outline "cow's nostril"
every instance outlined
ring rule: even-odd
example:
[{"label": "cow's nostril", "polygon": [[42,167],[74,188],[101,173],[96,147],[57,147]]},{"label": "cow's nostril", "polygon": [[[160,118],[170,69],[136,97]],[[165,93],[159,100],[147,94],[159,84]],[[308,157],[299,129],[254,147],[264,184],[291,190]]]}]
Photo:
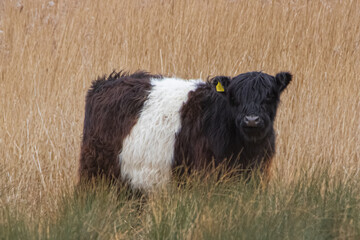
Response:
[{"label": "cow's nostril", "polygon": [[249,127],[257,127],[260,122],[260,118],[259,116],[251,115],[249,116],[245,116],[244,119],[245,124]]}]

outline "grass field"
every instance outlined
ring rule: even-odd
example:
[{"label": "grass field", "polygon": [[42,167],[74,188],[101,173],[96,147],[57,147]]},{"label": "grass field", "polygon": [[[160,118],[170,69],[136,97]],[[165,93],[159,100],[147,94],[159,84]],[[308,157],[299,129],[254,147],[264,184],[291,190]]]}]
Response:
[{"label": "grass field", "polygon": [[[334,1],[230,0],[213,1],[205,0],[166,1],[162,0],[106,1],[39,1],[3,0],[0,4],[0,239],[329,239],[360,239],[360,2],[355,0]],[[293,72],[294,80],[283,95],[275,125],[277,136],[277,152],[271,172],[272,178],[265,188],[254,180],[246,184],[243,179],[231,179],[200,181],[194,176],[186,187],[180,189],[170,185],[168,190],[149,197],[146,202],[135,199],[128,199],[126,195],[102,184],[96,188],[90,186],[75,190],[84,110],[84,97],[91,82],[99,75],[109,74],[113,69],[133,71],[139,69],[186,78],[194,78],[218,75],[235,75],[245,71],[261,70],[272,75],[284,70]]]}]

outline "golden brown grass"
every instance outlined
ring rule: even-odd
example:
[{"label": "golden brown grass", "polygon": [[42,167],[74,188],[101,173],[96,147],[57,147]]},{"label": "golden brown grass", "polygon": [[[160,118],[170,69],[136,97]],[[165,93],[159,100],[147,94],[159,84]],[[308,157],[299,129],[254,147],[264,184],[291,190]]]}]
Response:
[{"label": "golden brown grass", "polygon": [[50,215],[55,212],[61,191],[73,187],[77,181],[78,160],[84,112],[84,98],[90,84],[97,76],[110,73],[113,69],[133,71],[139,69],[186,78],[206,77],[210,75],[234,75],[247,71],[260,70],[272,74],[284,70],[293,72],[294,80],[282,97],[282,101],[276,121],[277,139],[277,151],[272,170],[273,179],[286,183],[298,179],[302,173],[330,166],[332,178],[347,178],[357,176],[353,181],[359,181],[360,169],[360,2],[355,0],[339,1],[278,1],[274,0],[252,1],[231,0],[211,1],[164,1],[158,0],[110,1],[18,1],[4,0],[0,5],[0,205],[14,206],[29,216],[38,214]]}]

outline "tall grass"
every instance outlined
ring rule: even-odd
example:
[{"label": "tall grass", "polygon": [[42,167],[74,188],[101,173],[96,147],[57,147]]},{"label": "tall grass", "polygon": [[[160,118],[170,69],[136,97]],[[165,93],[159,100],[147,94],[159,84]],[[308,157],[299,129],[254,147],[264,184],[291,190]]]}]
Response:
[{"label": "tall grass", "polygon": [[[359,196],[360,180],[360,3],[354,0],[340,1],[246,1],[238,0],[204,1],[172,1],[150,0],[120,1],[23,1],[5,0],[0,3],[0,205],[0,238],[106,238],[204,238],[263,238],[267,239],[294,238],[326,239],[331,238],[358,238],[360,234],[360,200]],[[294,75],[294,80],[284,94],[275,125],[277,133],[277,152],[271,172],[273,177],[266,188],[240,180],[221,183],[200,183],[191,188],[179,189],[175,187],[150,198],[145,204],[136,199],[128,199],[123,192],[119,194],[105,186],[98,189],[73,189],[76,183],[85,94],[90,82],[99,75],[110,73],[113,69],[133,71],[139,69],[186,78],[205,78],[210,75],[235,75],[245,71],[260,70],[272,74],[289,69]]]}]

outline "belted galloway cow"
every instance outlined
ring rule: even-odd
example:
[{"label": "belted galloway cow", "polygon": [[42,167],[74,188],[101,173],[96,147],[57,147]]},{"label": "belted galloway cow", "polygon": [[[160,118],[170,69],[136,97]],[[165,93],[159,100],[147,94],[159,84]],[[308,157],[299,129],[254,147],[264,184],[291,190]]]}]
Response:
[{"label": "belted galloway cow", "polygon": [[189,172],[203,169],[212,164],[216,166],[226,161],[228,165],[242,169],[268,171],[275,149],[275,135],[273,125],[281,94],[291,81],[292,75],[287,72],[281,72],[273,76],[260,72],[247,72],[234,77],[218,76],[206,81],[199,80],[186,80],[141,72],[130,74],[113,72],[110,76],[101,78],[93,82],[86,96],[85,115],[79,172],[81,181],[101,175],[126,183],[132,188],[147,191],[159,188],[169,182],[175,169],[185,169]]}]

